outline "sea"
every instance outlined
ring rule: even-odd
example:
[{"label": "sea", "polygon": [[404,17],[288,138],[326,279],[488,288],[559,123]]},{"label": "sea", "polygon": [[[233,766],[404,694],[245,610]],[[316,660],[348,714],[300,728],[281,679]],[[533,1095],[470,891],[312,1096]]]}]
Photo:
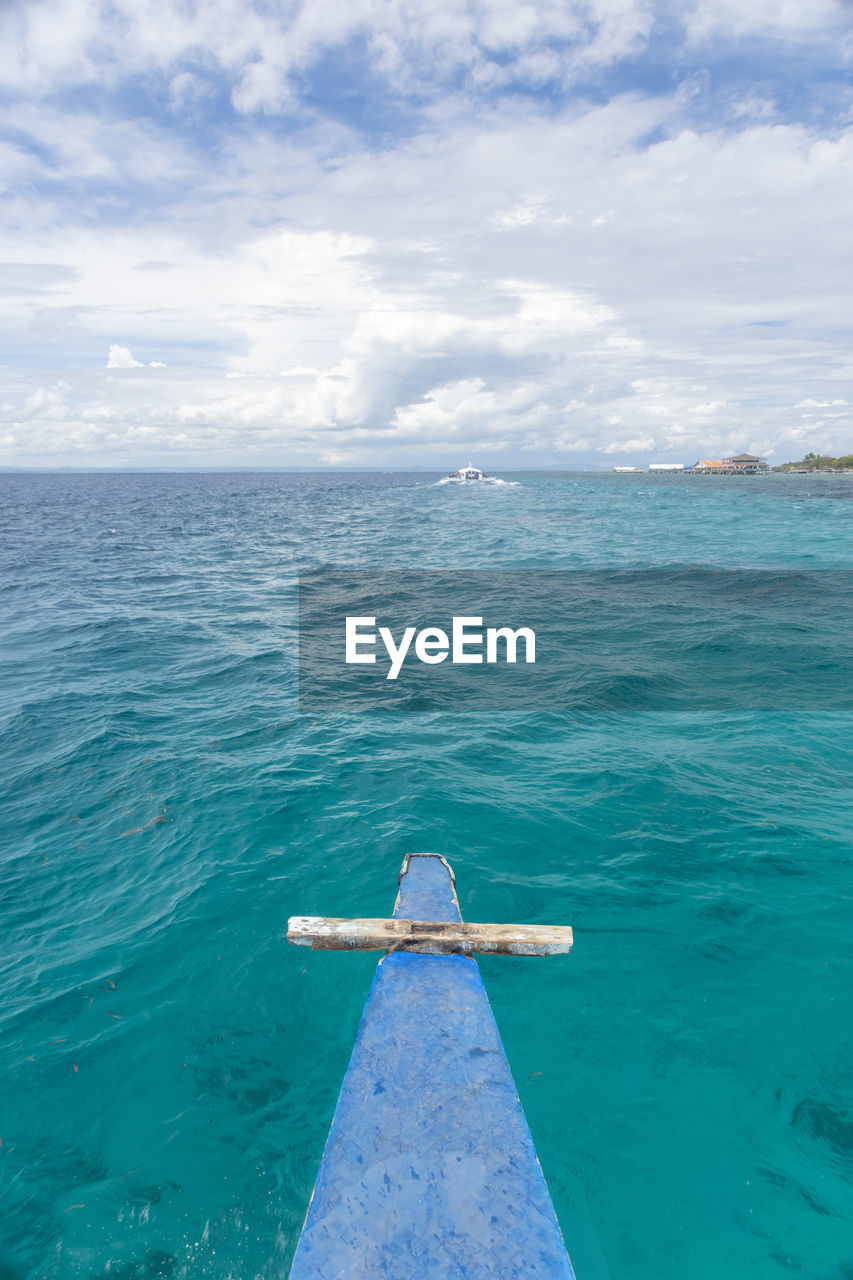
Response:
[{"label": "sea", "polygon": [[[441,852],[454,866],[463,915],[478,921],[572,924],[576,943],[568,958],[484,958],[480,966],[578,1280],[853,1280],[853,912],[853,718],[849,707],[851,618],[801,619],[814,650],[813,699],[786,705],[784,677],[760,706],[632,706],[629,687],[618,707],[402,711],[299,710],[297,681],[299,575],[328,567],[407,574],[416,570],[655,570],[662,580],[691,568],[794,574],[853,569],[853,475],[661,476],[568,472],[506,473],[507,485],[442,485],[429,473],[70,473],[0,474],[0,845],[0,1280],[244,1280],[286,1277],[377,956],[306,951],[285,942],[288,915],[390,915],[401,861],[408,850]],[[745,637],[742,663],[766,662]]]}]

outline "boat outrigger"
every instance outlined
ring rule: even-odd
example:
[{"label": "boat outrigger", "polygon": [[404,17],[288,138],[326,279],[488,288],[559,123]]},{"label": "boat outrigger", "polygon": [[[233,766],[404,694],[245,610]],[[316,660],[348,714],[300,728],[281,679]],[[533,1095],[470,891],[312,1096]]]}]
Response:
[{"label": "boat outrigger", "polygon": [[366,1003],[290,1273],[290,1280],[456,1280],[574,1280],[574,1275],[474,954],[533,955],[567,954],[573,942],[570,928],[462,923],[452,869],[440,854],[409,854],[403,863],[393,918],[346,920],[296,916],[288,922],[288,940],[317,949],[384,949]]}]

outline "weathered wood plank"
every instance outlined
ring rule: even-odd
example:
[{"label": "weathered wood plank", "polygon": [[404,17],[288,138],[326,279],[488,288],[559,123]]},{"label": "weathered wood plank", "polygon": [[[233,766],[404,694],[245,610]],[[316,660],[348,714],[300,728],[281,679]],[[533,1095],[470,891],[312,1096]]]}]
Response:
[{"label": "weathered wood plank", "polygon": [[313,949],[406,951],[421,954],[492,954],[542,956],[569,953],[573,940],[571,926],[558,926],[430,921],[376,918],[349,919],[320,917],[291,917],[288,922],[287,940],[296,945],[309,946]]}]

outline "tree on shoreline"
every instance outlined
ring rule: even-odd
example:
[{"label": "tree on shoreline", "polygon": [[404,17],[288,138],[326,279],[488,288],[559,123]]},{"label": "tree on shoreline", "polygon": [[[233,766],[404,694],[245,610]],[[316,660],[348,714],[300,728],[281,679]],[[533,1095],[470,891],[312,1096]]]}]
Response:
[{"label": "tree on shoreline", "polygon": [[811,471],[821,471],[853,469],[853,454],[836,457],[808,452],[801,461],[791,461],[772,468],[776,472],[805,469]]}]

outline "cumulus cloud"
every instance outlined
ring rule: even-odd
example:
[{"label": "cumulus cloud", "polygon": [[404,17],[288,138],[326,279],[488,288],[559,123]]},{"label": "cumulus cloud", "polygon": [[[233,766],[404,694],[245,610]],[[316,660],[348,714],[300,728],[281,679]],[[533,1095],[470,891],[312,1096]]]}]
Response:
[{"label": "cumulus cloud", "polygon": [[151,361],[146,364],[135,359],[129,348],[114,344],[110,344],[106,369],[157,368],[166,368],[165,363],[158,361]]},{"label": "cumulus cloud", "polygon": [[652,9],[647,0],[550,0],[534,5],[502,0],[472,0],[464,6],[441,0],[424,5],[416,0],[352,0],[344,6],[313,2],[273,8],[240,0],[217,0],[217,4],[116,0],[108,6],[101,0],[31,0],[28,4],[6,5],[0,30],[7,53],[9,79],[15,86],[48,93],[58,84],[101,82],[111,86],[137,71],[165,73],[173,102],[180,106],[199,97],[211,66],[228,79],[234,108],[243,113],[286,111],[295,107],[295,78],[328,50],[344,50],[357,41],[366,53],[373,72],[399,90],[424,90],[465,76],[474,88],[557,81],[640,51],[652,25]]},{"label": "cumulus cloud", "polygon": [[0,11],[0,45],[5,51],[4,79],[17,88],[46,96],[62,85],[97,84],[111,88],[138,73],[159,77],[175,110],[193,109],[216,91],[216,79],[224,79],[237,112],[267,114],[299,111],[299,88],[314,65],[331,52],[339,58],[355,47],[367,60],[371,76],[402,94],[441,94],[462,81],[473,92],[520,87],[564,86],[649,51],[656,29],[679,32],[690,47],[718,38],[741,42],[746,36],[828,42],[846,33],[844,0],[755,0],[747,6],[735,0],[698,0],[681,5],[658,0],[540,0],[535,4],[507,0],[470,0],[464,6],[449,0],[351,0],[343,6],[308,0],[281,7],[243,0],[189,1],[167,0],[17,0]]},{"label": "cumulus cloud", "polygon": [[106,367],[109,369],[126,369],[143,367],[140,361],[135,360],[128,348],[119,345],[111,344],[109,348],[108,359]]}]

